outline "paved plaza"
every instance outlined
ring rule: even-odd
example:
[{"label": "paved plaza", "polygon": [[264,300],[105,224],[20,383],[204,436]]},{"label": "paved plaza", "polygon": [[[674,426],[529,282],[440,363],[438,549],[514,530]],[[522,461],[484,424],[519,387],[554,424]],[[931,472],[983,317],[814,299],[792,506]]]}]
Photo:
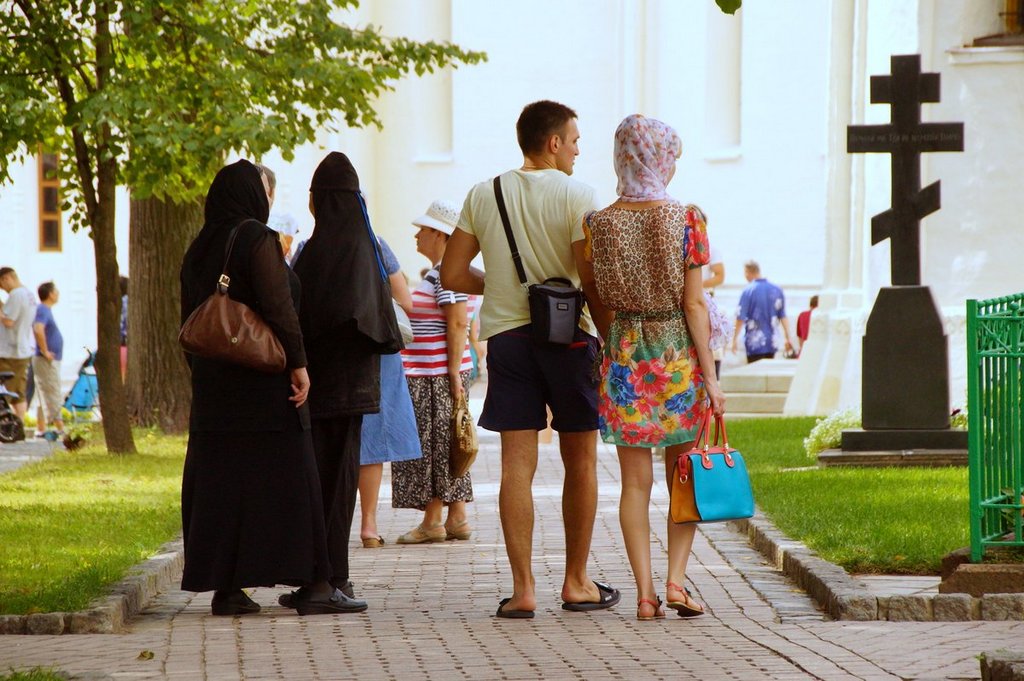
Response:
[{"label": "paved plaza", "polygon": [[[209,615],[210,595],[167,591],[130,623],[128,633],[114,635],[0,636],[0,670],[41,666],[62,670],[75,679],[435,679],[439,680],[544,679],[978,679],[980,652],[1024,646],[1024,622],[828,622],[812,602],[771,568],[739,537],[721,525],[709,526],[697,537],[689,574],[696,596],[707,605],[708,616],[686,621],[671,613],[664,621],[642,622],[635,620],[635,594],[617,521],[618,467],[613,447],[599,449],[600,498],[591,563],[592,576],[622,588],[623,600],[616,608],[591,614],[564,612],[558,597],[564,561],[561,519],[561,467],[556,444],[543,445],[535,491],[537,518],[534,564],[540,605],[535,620],[501,620],[493,617],[499,598],[510,595],[510,579],[497,516],[498,442],[494,434],[482,433],[481,451],[473,471],[476,500],[469,509],[476,532],[470,541],[398,547],[390,541],[419,522],[418,512],[391,510],[387,479],[381,493],[380,530],[389,543],[380,549],[361,549],[353,536],[353,576],[358,592],[371,606],[364,614],[302,617],[275,604],[280,589],[256,589],[252,596],[265,607],[259,615],[233,619]],[[667,488],[657,485],[651,515],[654,532],[656,581],[664,579]]]}]

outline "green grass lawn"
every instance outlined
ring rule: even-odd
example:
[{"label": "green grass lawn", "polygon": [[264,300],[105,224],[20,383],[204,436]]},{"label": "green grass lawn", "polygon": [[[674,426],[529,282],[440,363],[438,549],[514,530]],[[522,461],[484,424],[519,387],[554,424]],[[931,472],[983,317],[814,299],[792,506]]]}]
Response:
[{"label": "green grass lawn", "polygon": [[808,545],[824,559],[839,564],[852,573],[938,574],[942,556],[969,543],[968,514],[968,473],[966,467],[930,468],[816,468],[816,461],[808,457],[801,443],[816,421],[813,417],[797,418],[738,420],[728,424],[731,445],[742,451],[750,473],[757,505],[783,533]]},{"label": "green grass lawn", "polygon": [[105,594],[110,584],[120,580],[131,566],[151,556],[160,546],[180,532],[180,483],[186,438],[159,435],[150,431],[136,431],[137,455],[113,456],[106,453],[99,433],[92,436],[93,444],[74,452],[63,452],[0,477],[0,614],[80,610],[94,598]]},{"label": "green grass lawn", "polygon": [[7,673],[0,672],[0,681],[66,681],[69,677],[53,670],[41,668],[34,668],[26,671],[11,671]]}]

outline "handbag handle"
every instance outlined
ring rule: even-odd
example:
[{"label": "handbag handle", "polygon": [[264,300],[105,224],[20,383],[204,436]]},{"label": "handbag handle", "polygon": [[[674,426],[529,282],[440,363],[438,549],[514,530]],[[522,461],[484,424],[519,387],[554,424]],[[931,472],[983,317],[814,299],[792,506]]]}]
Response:
[{"label": "handbag handle", "polygon": [[[691,450],[677,455],[677,474],[684,485],[690,476],[687,467],[689,460],[689,454],[700,453],[702,467],[709,470],[713,468],[713,463],[710,457],[711,449],[721,449],[726,465],[731,468],[735,465],[729,444],[723,415],[714,415],[709,407],[702,418],[698,433]],[[714,423],[715,432],[712,440],[710,434],[712,422]]]},{"label": "handbag handle", "polygon": [[226,249],[226,253],[224,263],[222,267],[222,272],[218,280],[217,289],[220,293],[227,294],[230,284],[230,276],[227,274],[229,261],[238,235],[239,228],[250,220],[247,220],[234,227],[230,233]]}]

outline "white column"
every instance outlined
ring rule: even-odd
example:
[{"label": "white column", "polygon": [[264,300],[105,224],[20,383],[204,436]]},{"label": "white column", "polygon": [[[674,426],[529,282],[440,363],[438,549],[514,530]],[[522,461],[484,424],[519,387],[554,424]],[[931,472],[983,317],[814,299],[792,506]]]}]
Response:
[{"label": "white column", "polygon": [[648,81],[645,77],[646,57],[646,30],[647,0],[623,0],[621,5],[620,34],[620,49],[622,70],[620,99],[621,97],[623,116],[635,113],[643,113],[646,106],[645,89]]},{"label": "white column", "polygon": [[859,366],[853,367],[854,358],[859,359],[860,337],[863,328],[862,255],[864,249],[861,216],[863,209],[863,170],[854,171],[855,160],[846,152],[846,126],[856,122],[857,101],[863,101],[863,61],[864,19],[867,0],[834,0],[831,4],[831,33],[829,61],[829,93],[827,123],[826,234],[826,265],[824,275],[825,288],[819,296],[819,308],[813,313],[809,340],[803,349],[784,409],[787,414],[828,414],[840,406],[846,378],[855,369],[859,377]]},{"label": "white column", "polygon": [[[416,145],[414,161],[418,163],[446,163],[452,161],[453,109],[452,69],[447,68],[415,78],[410,82],[415,110],[412,116],[414,124]],[[452,15],[451,0],[416,0],[407,6],[413,21],[405,25],[416,29],[402,33],[418,40],[431,40],[439,42],[450,42],[452,35]]]},{"label": "white column", "polygon": [[729,16],[711,6],[707,14],[706,45],[706,66],[708,74],[705,97],[705,124],[706,146],[709,156],[716,157],[736,154],[741,143],[741,112],[742,12]]}]

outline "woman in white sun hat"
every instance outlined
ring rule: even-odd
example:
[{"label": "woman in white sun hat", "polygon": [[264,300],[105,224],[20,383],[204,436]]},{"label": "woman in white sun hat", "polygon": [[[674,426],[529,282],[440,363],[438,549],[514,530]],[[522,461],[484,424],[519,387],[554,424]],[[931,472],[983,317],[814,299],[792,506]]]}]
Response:
[{"label": "woman in white sun hat", "polygon": [[[442,542],[448,539],[469,539],[472,530],[466,515],[466,503],[473,500],[472,485],[469,473],[453,480],[449,472],[449,452],[451,444],[450,420],[456,399],[468,390],[472,362],[468,344],[468,324],[477,304],[476,298],[441,288],[438,268],[448,240],[458,222],[459,208],[452,202],[439,200],[432,203],[425,214],[415,219],[417,251],[429,259],[432,266],[412,294],[413,304],[410,316],[414,339],[402,353],[417,422],[423,454],[421,459],[392,463],[392,505],[396,508],[414,508],[424,512],[422,523],[396,540],[402,544]],[[444,506],[448,507],[447,519],[443,518]]]}]

